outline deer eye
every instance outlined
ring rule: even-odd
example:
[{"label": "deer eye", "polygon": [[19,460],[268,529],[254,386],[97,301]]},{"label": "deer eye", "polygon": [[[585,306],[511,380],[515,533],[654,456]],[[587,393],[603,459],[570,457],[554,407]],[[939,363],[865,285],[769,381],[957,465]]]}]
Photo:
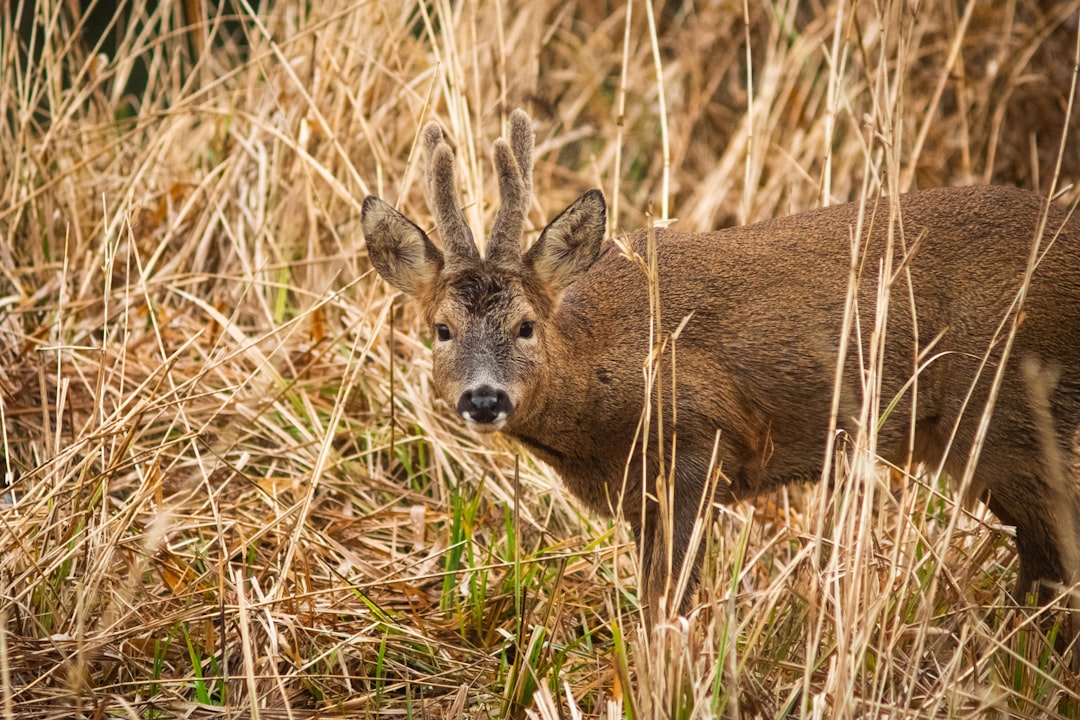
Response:
[{"label": "deer eye", "polygon": [[519,328],[519,337],[523,339],[528,339],[532,337],[534,333],[534,321],[523,321]]},{"label": "deer eye", "polygon": [[434,327],[435,329],[436,335],[439,341],[449,341],[451,338],[451,331],[447,325],[440,323],[436,323]]}]

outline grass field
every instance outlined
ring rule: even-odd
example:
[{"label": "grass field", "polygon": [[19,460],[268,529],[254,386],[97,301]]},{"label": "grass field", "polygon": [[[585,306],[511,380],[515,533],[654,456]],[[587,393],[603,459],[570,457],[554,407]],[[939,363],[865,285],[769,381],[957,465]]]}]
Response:
[{"label": "grass field", "polygon": [[360,200],[374,192],[425,225],[418,129],[437,118],[456,144],[463,201],[474,229],[489,227],[496,208],[489,147],[514,106],[530,111],[537,129],[535,192],[527,239],[586,188],[604,189],[614,233],[641,226],[648,213],[707,230],[912,187],[999,183],[1080,199],[1080,105],[1074,98],[1080,1],[924,2],[583,2],[492,0],[164,3],[133,0],[84,16],[74,1],[0,2],[0,462],[8,485],[0,511],[0,718],[375,717],[446,718],[1080,718],[1080,678],[1054,650],[1055,613],[1014,608],[1006,598],[1017,568],[1009,531],[982,507],[958,507],[946,481],[838,462],[827,483],[791,489],[719,511],[696,613],[648,638],[640,627],[634,553],[624,527],[582,512],[551,472],[508,439],[472,437],[430,390],[428,339],[416,310],[370,271],[359,226]]}]

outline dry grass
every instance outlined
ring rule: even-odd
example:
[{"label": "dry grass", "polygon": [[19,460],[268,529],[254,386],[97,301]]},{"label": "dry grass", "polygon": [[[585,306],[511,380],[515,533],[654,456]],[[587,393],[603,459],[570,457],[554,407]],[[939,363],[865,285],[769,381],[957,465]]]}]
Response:
[{"label": "dry grass", "polygon": [[1078,683],[1043,634],[1052,624],[1008,608],[1004,594],[1016,571],[1008,533],[980,508],[968,513],[921,478],[891,489],[888,474],[840,463],[842,482],[795,489],[724,511],[713,534],[702,610],[685,624],[645,639],[634,620],[633,560],[622,529],[579,512],[550,472],[506,441],[474,439],[430,396],[428,354],[415,312],[370,272],[361,244],[358,200],[372,191],[425,219],[414,141],[423,120],[439,118],[455,140],[470,222],[489,227],[494,193],[487,151],[509,109],[522,105],[537,119],[536,193],[529,236],[586,187],[601,186],[618,209],[613,229],[638,227],[650,206],[701,230],[914,186],[999,182],[1048,191],[1066,130],[1058,188],[1080,177],[1079,112],[1066,125],[1080,2],[926,3],[657,3],[652,18],[641,3],[472,1],[228,4],[195,17],[196,3],[124,3],[106,46],[64,1],[0,5],[0,334],[0,427],[7,492],[0,513],[0,716],[7,717],[378,717],[963,718],[1080,716]]}]

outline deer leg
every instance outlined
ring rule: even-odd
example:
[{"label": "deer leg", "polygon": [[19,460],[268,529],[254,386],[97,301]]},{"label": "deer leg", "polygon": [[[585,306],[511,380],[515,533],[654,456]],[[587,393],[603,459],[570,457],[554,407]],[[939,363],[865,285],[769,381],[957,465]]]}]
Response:
[{"label": "deer leg", "polygon": [[[686,615],[692,607],[692,598],[700,580],[700,572],[704,554],[704,541],[699,542],[691,555],[690,550],[699,508],[698,499],[690,493],[675,502],[670,518],[662,518],[656,503],[650,503],[645,514],[645,526],[635,530],[641,560],[642,590],[650,618],[653,622],[677,614]],[[684,572],[688,573],[686,582],[680,593],[679,585]],[[686,562],[692,563],[689,568],[684,568]]]},{"label": "deer leg", "polygon": [[1029,474],[1013,478],[1008,487],[991,487],[988,504],[993,513],[1006,524],[1016,526],[1016,544],[1020,566],[1014,597],[1017,602],[1024,602],[1032,591],[1037,592],[1039,604],[1046,604],[1058,594],[1058,585],[1070,585],[1078,579],[1078,545],[1077,528],[1080,512],[1075,491],[1070,488],[1056,489]]}]

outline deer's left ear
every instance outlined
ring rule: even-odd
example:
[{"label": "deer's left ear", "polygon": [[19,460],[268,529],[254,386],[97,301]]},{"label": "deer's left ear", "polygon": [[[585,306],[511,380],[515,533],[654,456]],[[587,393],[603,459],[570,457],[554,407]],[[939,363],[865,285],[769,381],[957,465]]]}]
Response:
[{"label": "deer's left ear", "polygon": [[567,208],[546,227],[537,241],[524,256],[525,264],[532,269],[540,280],[556,292],[563,290],[592,265],[599,256],[606,225],[606,206],[602,191],[594,189],[586,192]]},{"label": "deer's left ear", "polygon": [[362,227],[370,260],[378,273],[394,287],[411,296],[419,296],[436,281],[444,263],[443,254],[430,240],[421,229],[388,204],[375,196],[367,196],[362,205]]}]

